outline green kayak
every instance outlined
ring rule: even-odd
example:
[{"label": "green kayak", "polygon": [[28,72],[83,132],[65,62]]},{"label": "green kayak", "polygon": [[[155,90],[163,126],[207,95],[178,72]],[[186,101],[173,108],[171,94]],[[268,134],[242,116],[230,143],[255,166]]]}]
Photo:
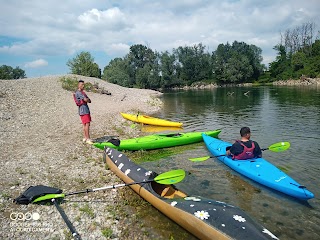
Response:
[{"label": "green kayak", "polygon": [[176,133],[164,134],[157,134],[145,136],[137,138],[127,139],[121,140],[119,144],[114,145],[110,141],[102,142],[97,142],[93,143],[94,146],[103,150],[105,146],[110,147],[119,150],[129,150],[133,151],[140,150],[148,150],[155,149],[164,148],[183,145],[195,143],[203,141],[202,136],[202,132],[212,137],[217,137],[221,130],[213,130],[215,131],[199,132]]}]

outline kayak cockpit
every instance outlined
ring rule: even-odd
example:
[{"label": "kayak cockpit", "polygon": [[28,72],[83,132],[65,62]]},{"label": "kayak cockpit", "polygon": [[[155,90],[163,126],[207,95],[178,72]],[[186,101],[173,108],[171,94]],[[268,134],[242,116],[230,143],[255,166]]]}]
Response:
[{"label": "kayak cockpit", "polygon": [[174,187],[174,185],[168,185],[160,184],[156,182],[151,182],[151,186],[152,188],[159,196],[170,199],[177,198],[181,198],[188,197],[186,196],[188,195],[183,192]]}]

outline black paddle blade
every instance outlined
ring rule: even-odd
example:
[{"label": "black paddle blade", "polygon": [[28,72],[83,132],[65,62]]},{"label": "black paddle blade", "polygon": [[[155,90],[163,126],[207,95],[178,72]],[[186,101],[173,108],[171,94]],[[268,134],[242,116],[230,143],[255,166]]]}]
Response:
[{"label": "black paddle blade", "polygon": [[30,186],[27,190],[14,200],[15,203],[20,204],[27,205],[37,198],[43,196],[47,194],[57,194],[62,193],[62,190],[60,189],[55,188],[41,185],[36,185],[38,186]]},{"label": "black paddle blade", "polygon": [[105,137],[96,138],[98,139],[93,139],[94,144],[95,143],[98,143],[109,142],[116,146],[119,146],[120,144],[120,140],[115,136],[103,136]]},{"label": "black paddle blade", "polygon": [[107,141],[118,147],[120,144],[120,140],[115,138],[113,138]]}]

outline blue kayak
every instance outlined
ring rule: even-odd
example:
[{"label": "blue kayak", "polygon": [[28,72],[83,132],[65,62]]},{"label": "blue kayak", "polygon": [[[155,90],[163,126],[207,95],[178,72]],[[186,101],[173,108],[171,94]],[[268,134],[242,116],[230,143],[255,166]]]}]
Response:
[{"label": "blue kayak", "polygon": [[245,160],[234,160],[229,156],[225,156],[226,152],[226,148],[232,145],[232,144],[223,141],[209,136],[205,134],[202,134],[203,139],[208,149],[212,154],[214,156],[219,156],[218,159],[231,168],[237,172],[261,184],[286,194],[291,196],[302,200],[306,200],[314,198],[314,194],[301,185],[285,173],[269,162],[262,158],[257,158]]}]

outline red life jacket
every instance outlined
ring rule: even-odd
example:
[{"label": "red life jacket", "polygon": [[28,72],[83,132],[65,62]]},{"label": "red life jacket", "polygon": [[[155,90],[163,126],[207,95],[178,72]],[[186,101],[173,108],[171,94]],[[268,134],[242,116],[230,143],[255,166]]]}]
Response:
[{"label": "red life jacket", "polygon": [[241,154],[234,156],[233,155],[233,159],[242,160],[250,159],[255,157],[254,154],[255,145],[253,141],[252,140],[252,144],[251,148],[249,148],[240,141],[236,141],[240,143],[240,145],[244,147],[243,152]]},{"label": "red life jacket", "polygon": [[[73,97],[75,102],[77,106],[80,106],[86,104],[86,103],[82,98],[81,100],[77,100],[76,96],[75,98],[75,93],[73,93]],[[81,91],[81,92],[84,96],[85,97],[87,98],[87,96],[84,91]]]}]

